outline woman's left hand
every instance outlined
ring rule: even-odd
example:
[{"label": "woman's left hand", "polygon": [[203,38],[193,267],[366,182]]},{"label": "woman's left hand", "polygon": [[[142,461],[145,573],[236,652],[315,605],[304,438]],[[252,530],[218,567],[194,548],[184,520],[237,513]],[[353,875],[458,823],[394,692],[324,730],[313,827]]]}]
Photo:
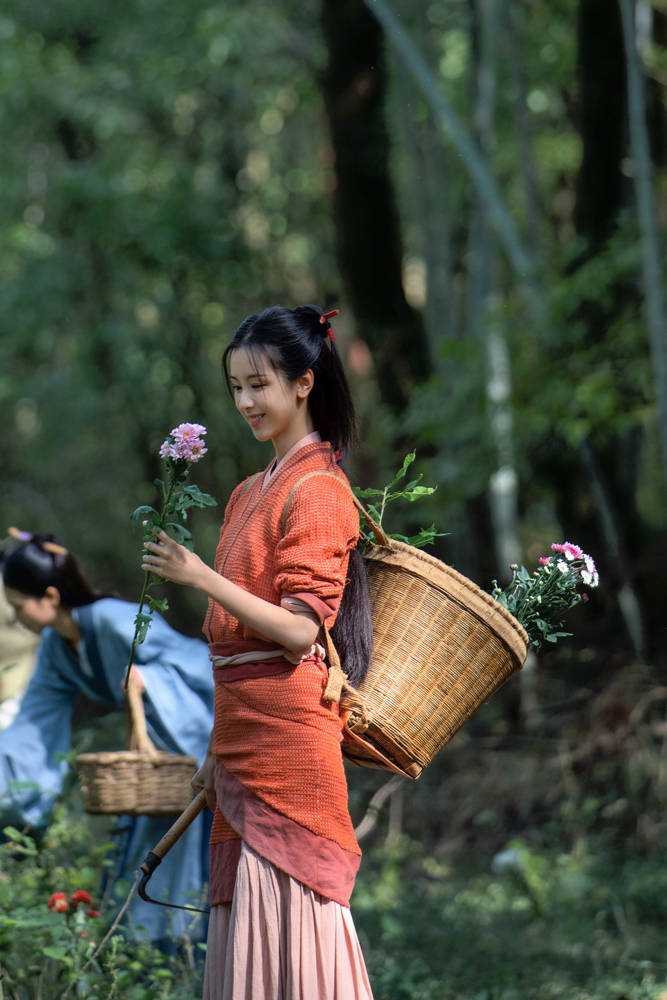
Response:
[{"label": "woman's left hand", "polygon": [[201,559],[195,554],[169,537],[165,531],[160,531],[154,542],[145,542],[142,569],[154,573],[167,580],[196,588],[201,577],[207,568]]}]

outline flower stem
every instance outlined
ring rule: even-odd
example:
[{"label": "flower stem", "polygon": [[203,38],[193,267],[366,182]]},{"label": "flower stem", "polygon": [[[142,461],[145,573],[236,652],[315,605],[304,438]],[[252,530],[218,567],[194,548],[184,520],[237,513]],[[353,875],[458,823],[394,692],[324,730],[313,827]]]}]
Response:
[{"label": "flower stem", "polygon": [[[166,495],[163,492],[163,505],[159,520],[159,524],[155,526],[164,531],[166,518],[173,495],[175,487],[175,479],[172,475],[168,491]],[[127,691],[130,673],[133,662],[136,649],[138,645],[139,625],[136,624],[124,681],[124,690]],[[151,583],[150,579],[153,574],[149,571],[145,571],[144,580],[139,602],[139,608],[138,615],[141,615]]]},{"label": "flower stem", "polygon": [[[138,642],[139,629],[136,625],[125,675],[124,684],[124,690],[127,691],[129,681],[130,671],[133,663],[134,655]],[[138,614],[142,613],[143,608],[148,590],[150,585],[150,571],[145,571],[144,580],[139,602],[139,610]]]}]

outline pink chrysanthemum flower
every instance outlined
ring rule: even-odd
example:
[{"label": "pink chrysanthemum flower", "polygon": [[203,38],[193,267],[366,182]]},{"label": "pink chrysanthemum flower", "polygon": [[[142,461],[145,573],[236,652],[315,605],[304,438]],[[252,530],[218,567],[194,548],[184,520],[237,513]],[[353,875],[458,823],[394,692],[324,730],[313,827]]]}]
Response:
[{"label": "pink chrysanthemum flower", "polygon": [[199,437],[194,439],[184,439],[176,442],[174,446],[176,457],[193,463],[198,461],[207,451],[203,441]]},{"label": "pink chrysanthemum flower", "polygon": [[164,459],[172,458],[172,459],[177,457],[174,447],[173,443],[167,438],[162,444],[159,451],[160,457]]},{"label": "pink chrysanthemum flower", "polygon": [[551,546],[552,550],[562,553],[568,561],[579,560],[583,560],[585,555],[582,549],[573,543],[567,542],[562,543],[553,543]]},{"label": "pink chrysanthemum flower", "polygon": [[190,450],[190,456],[189,461],[196,462],[200,459],[207,453],[208,449],[204,446],[204,442],[198,439],[191,443]]},{"label": "pink chrysanthemum flower", "polygon": [[206,427],[202,425],[194,423],[183,423],[172,429],[171,434],[177,442],[184,441],[190,441],[203,436],[207,433]]},{"label": "pink chrysanthemum flower", "polygon": [[551,557],[540,557],[538,561],[540,565],[545,566],[549,565],[551,561]]}]

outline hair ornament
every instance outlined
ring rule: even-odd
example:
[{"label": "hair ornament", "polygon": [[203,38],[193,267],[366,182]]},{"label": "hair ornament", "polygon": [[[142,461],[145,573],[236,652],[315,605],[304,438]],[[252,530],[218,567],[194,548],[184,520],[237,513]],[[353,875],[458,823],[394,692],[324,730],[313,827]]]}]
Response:
[{"label": "hair ornament", "polygon": [[[69,552],[67,548],[54,542],[47,540],[37,540],[37,544],[45,551],[51,554],[56,555],[68,556]],[[35,536],[31,533],[12,526],[7,529],[8,535],[22,542],[26,543],[34,540]]]},{"label": "hair ornament", "polygon": [[333,345],[334,339],[334,335],[329,320],[335,316],[339,315],[339,310],[335,309],[324,313],[320,317],[319,322],[326,325],[325,331]]},{"label": "hair ornament", "polygon": [[11,537],[22,542],[28,542],[32,540],[33,536],[30,532],[24,531],[12,526],[7,529],[7,534]]}]

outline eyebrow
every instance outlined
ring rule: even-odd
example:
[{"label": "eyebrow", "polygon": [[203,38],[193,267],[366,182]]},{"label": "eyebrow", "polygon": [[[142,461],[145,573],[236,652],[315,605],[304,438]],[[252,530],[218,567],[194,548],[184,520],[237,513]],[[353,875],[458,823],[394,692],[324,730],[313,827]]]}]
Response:
[{"label": "eyebrow", "polygon": [[[253,378],[265,378],[267,377],[265,373],[257,372],[251,372],[248,377]],[[230,374],[230,381],[235,382],[241,381],[238,378]]]}]

